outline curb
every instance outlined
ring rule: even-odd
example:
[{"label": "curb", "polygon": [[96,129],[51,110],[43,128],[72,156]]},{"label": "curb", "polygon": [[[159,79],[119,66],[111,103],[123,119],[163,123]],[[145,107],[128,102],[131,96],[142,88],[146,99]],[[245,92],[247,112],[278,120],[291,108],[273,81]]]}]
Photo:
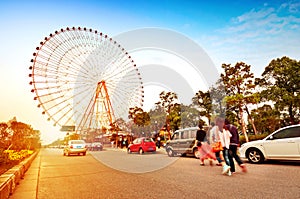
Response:
[{"label": "curb", "polygon": [[0,176],[0,199],[7,199],[14,191],[16,187],[16,185],[18,185],[21,179],[23,179],[24,176],[26,172],[29,168],[32,162],[36,157],[39,152],[40,151],[37,151],[34,153],[28,158],[24,160],[17,165],[13,167],[1,175]]}]

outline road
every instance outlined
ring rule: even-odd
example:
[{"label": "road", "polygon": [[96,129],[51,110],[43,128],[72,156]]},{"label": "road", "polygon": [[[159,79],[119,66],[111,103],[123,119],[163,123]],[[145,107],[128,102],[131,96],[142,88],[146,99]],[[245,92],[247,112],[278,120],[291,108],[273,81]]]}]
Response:
[{"label": "road", "polygon": [[273,162],[259,165],[247,164],[248,172],[244,173],[238,168],[236,173],[231,176],[226,176],[221,174],[221,167],[217,166],[200,166],[198,160],[192,157],[172,158],[163,153],[149,154],[142,155],[134,154],[128,154],[124,151],[117,149],[109,149],[97,152],[90,152],[85,156],[62,156],[62,149],[42,149],[37,160],[36,173],[37,177],[36,184],[31,182],[31,187],[34,187],[36,193],[30,197],[24,192],[24,188],[26,181],[32,179],[26,175],[17,187],[15,193],[9,198],[16,199],[38,198],[41,199],[61,199],[76,198],[76,199],[137,198],[208,198],[300,198],[300,163],[283,163]]}]

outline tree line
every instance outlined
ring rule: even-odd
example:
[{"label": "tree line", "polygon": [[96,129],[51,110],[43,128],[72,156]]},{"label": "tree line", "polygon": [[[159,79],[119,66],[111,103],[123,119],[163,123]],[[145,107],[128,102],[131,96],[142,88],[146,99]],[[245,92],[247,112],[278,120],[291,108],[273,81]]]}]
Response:
[{"label": "tree line", "polygon": [[138,134],[141,132],[156,132],[162,129],[168,131],[174,131],[178,129],[193,126],[197,126],[199,122],[209,126],[216,116],[221,116],[225,117],[238,127],[241,132],[245,135],[246,141],[248,141],[248,134],[268,134],[281,127],[299,123],[300,119],[300,62],[285,56],[281,58],[273,59],[265,68],[260,77],[255,77],[251,70],[251,66],[243,62],[239,62],[234,65],[228,64],[222,64],[222,72],[217,82],[206,91],[199,90],[192,99],[192,103],[188,105],[178,104],[178,97],[176,93],[164,91],[160,93],[160,101],[155,103],[155,107],[148,112],[139,107],[133,107],[129,109],[129,119],[131,119],[131,124],[124,124],[124,121],[117,123],[127,129],[130,125],[132,132]]},{"label": "tree line", "polygon": [[0,123],[0,149],[3,150],[14,150],[19,151],[24,149],[33,150],[40,148],[41,144],[40,137],[40,131],[36,130],[35,130],[28,124],[22,123],[24,122],[18,122],[14,117],[14,119],[8,122],[9,123],[3,123],[5,122]]}]

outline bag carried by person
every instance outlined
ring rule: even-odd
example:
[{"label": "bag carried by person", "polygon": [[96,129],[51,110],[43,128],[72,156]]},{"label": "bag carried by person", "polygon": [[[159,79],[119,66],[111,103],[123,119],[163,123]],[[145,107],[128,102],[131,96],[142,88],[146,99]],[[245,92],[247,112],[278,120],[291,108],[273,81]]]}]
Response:
[{"label": "bag carried by person", "polygon": [[218,152],[223,150],[223,149],[222,145],[220,141],[216,142],[212,145],[212,148],[213,152]]}]

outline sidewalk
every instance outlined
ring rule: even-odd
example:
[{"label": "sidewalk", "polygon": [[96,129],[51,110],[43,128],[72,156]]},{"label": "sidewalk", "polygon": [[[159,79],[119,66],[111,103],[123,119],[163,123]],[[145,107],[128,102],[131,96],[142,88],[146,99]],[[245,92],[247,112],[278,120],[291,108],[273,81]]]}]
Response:
[{"label": "sidewalk", "polygon": [[[9,197],[9,199],[36,199],[37,197],[38,186],[39,176],[41,161],[41,156],[42,150],[41,150],[32,162],[30,166],[24,176],[20,181],[18,185],[17,184],[13,192]],[[105,150],[115,150],[119,151],[121,150],[125,152],[128,150],[125,148],[122,149],[118,148],[105,148]],[[157,153],[159,153],[166,154],[165,150],[162,146],[159,150],[157,147]],[[26,180],[24,180],[25,177]]]},{"label": "sidewalk", "polygon": [[13,193],[9,198],[10,199],[36,199],[37,197],[37,189],[39,177],[40,163],[40,156],[41,150],[37,155],[36,157],[31,164],[31,165],[23,177],[27,179],[26,180],[22,179],[16,187],[14,192]]}]

